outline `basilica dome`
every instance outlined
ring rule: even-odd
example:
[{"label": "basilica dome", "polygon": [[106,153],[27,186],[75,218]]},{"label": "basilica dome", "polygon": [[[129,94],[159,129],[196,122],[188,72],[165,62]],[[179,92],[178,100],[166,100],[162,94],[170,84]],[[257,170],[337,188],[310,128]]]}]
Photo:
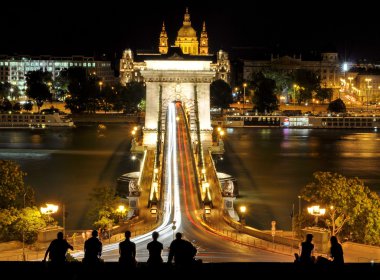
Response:
[{"label": "basilica dome", "polygon": [[189,25],[185,25],[181,27],[178,32],[178,37],[196,37],[197,35],[196,36],[196,31],[192,28],[193,27]]}]

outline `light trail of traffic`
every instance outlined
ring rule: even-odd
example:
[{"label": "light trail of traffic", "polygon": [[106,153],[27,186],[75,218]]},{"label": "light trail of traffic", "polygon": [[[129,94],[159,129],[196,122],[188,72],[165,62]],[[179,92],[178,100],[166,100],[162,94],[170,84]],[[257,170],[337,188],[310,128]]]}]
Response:
[{"label": "light trail of traffic", "polygon": [[[158,231],[161,236],[166,236],[173,231],[172,226],[174,221],[176,221],[176,227],[179,229],[182,223],[181,218],[179,185],[178,173],[177,154],[176,121],[176,110],[174,102],[168,105],[167,135],[168,134],[167,140],[166,159],[166,166],[165,171],[167,172],[167,176],[164,182],[165,195],[164,196],[163,219],[162,224],[153,231]],[[130,239],[138,245],[151,239],[152,231]],[[118,249],[119,245],[118,243],[103,245],[103,253],[110,252]],[[75,257],[83,257],[84,253],[85,252],[82,251],[71,254]]]}]

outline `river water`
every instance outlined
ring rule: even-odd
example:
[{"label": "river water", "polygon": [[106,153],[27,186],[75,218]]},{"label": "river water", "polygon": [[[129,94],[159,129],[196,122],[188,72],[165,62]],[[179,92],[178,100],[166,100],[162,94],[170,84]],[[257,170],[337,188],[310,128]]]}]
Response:
[{"label": "river water", "polygon": [[[293,205],[298,212],[298,195],[301,188],[312,180],[313,171],[332,171],[339,172],[346,176],[358,176],[373,190],[380,191],[380,175],[378,171],[380,164],[380,134],[373,131],[349,130],[325,130],[265,128],[241,128],[239,129],[228,129],[225,138],[225,153],[222,160],[218,160],[216,164],[218,171],[228,173],[236,178],[239,189],[239,196],[236,201],[236,205],[245,204],[248,210],[246,220],[248,224],[261,229],[269,229],[272,220],[277,221],[277,229],[290,229],[291,224],[290,213]],[[25,182],[35,188],[37,204],[41,205],[46,202],[64,203],[68,213],[66,224],[68,229],[82,229],[91,227],[86,216],[90,204],[89,195],[94,187],[109,185],[116,186],[116,179],[125,172],[137,171],[138,163],[131,160],[129,152],[132,126],[119,124],[108,125],[106,130],[99,132],[96,126],[83,126],[67,130],[0,130],[0,159],[15,160],[27,174]],[[62,224],[62,216],[57,213],[55,218]],[[306,203],[302,201],[302,207],[306,207]]]}]

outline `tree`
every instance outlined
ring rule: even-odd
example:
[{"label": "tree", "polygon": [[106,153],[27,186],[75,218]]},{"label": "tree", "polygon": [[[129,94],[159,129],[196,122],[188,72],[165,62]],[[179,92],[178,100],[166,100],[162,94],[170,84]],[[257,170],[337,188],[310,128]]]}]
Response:
[{"label": "tree", "polygon": [[315,94],[316,99],[317,99],[323,103],[326,99],[330,101],[333,95],[333,89],[331,88],[320,88],[319,90],[318,88],[316,95]]},{"label": "tree", "polygon": [[15,239],[22,240],[22,233],[24,230],[25,238],[25,242],[31,244],[37,240],[38,232],[42,229],[46,227],[46,220],[41,213],[37,207],[26,207],[19,211],[19,218],[14,225],[14,229],[18,236],[15,236]]},{"label": "tree", "polygon": [[341,113],[345,113],[346,112],[346,108],[345,104],[342,99],[339,98],[329,103],[328,108],[327,110],[331,112]]},{"label": "tree", "polygon": [[18,210],[15,208],[11,208],[9,209],[0,209],[0,240],[2,241],[6,241],[13,240],[15,239],[14,234],[13,226],[16,222],[18,219]]},{"label": "tree", "polygon": [[13,100],[14,98],[18,98],[20,94],[19,92],[19,88],[15,85],[10,84],[12,83],[6,82],[0,82],[0,102],[2,98],[3,99],[8,99]]},{"label": "tree", "polygon": [[31,187],[25,186],[24,179],[26,175],[16,163],[12,161],[0,160],[0,241],[18,240],[23,241],[22,233],[25,232],[25,241],[28,243],[32,243],[36,240],[38,231],[42,228],[46,226],[46,219],[41,214],[39,210],[35,207],[34,191]]},{"label": "tree", "polygon": [[269,69],[271,70],[265,70],[263,73],[265,77],[274,80],[276,85],[276,90],[274,90],[278,93],[286,92],[290,89],[292,88],[292,78],[288,73],[274,69]]},{"label": "tree", "polygon": [[146,94],[146,89],[143,83],[139,82],[132,81],[132,82],[126,84],[125,96],[123,98],[127,106],[127,107],[126,111],[133,112],[139,111],[139,105],[141,101],[145,98]]},{"label": "tree", "polygon": [[33,98],[36,102],[39,111],[41,106],[43,105],[44,101],[49,100],[51,100],[52,96],[49,85],[47,85],[52,83],[52,77],[50,72],[45,72],[41,70],[37,70],[39,71],[30,71],[25,75],[26,77],[27,88],[26,93],[29,98]]},{"label": "tree", "polygon": [[375,192],[371,192],[368,187],[364,186],[363,181],[357,178],[347,178],[337,173],[325,172],[316,172],[313,174],[314,180],[305,186],[301,193],[304,200],[323,206],[327,209],[327,214],[323,220],[326,226],[330,229],[331,235],[345,234],[351,232],[356,241],[371,244],[380,244],[380,201],[378,196]]},{"label": "tree", "polygon": [[211,107],[215,107],[225,109],[229,108],[229,104],[233,103],[232,92],[230,85],[223,80],[219,79],[211,83],[210,88],[210,103]]},{"label": "tree", "polygon": [[114,88],[114,92],[113,109],[116,111],[121,111],[124,109],[126,109],[125,106],[126,105],[125,100],[126,94],[127,96],[126,90],[126,86],[124,86],[119,83],[120,84],[115,85]]},{"label": "tree", "polygon": [[86,69],[81,67],[75,67],[71,68],[62,70],[60,74],[61,78],[61,83],[67,85],[68,90],[65,101],[66,103],[65,108],[70,109],[72,113],[76,113],[89,112],[93,113],[97,110],[101,108],[102,99],[101,99],[99,83],[99,79],[96,75],[88,74]]},{"label": "tree", "polygon": [[262,73],[258,73],[255,77],[253,82],[254,94],[252,100],[253,104],[254,104],[256,109],[261,113],[268,113],[278,109],[278,101],[276,96],[274,92],[276,85],[274,80],[266,78]]},{"label": "tree", "polygon": [[23,109],[27,111],[31,111],[33,109],[33,105],[32,101],[29,100],[23,104]]},{"label": "tree", "polygon": [[27,175],[21,169],[19,165],[12,161],[0,160],[0,208],[8,208],[16,205],[19,198],[22,197],[25,191],[24,178]]},{"label": "tree", "polygon": [[110,224],[113,224],[117,222],[117,215],[116,211],[117,203],[119,200],[116,194],[116,190],[111,187],[103,186],[105,187],[100,187],[94,188],[93,192],[90,194],[91,208],[89,212],[89,217],[94,226],[98,228],[104,229],[108,228]]},{"label": "tree", "polygon": [[99,100],[100,102],[100,106],[101,108],[105,113],[109,111],[113,108],[112,104],[115,103],[115,97],[116,95],[112,87],[106,84],[100,92]]},{"label": "tree", "polygon": [[317,92],[320,88],[320,80],[318,76],[313,72],[309,70],[301,69],[299,69],[294,72],[293,77],[294,82],[299,88],[298,104],[299,103],[304,102],[309,100],[312,99],[313,93],[313,92]]},{"label": "tree", "polygon": [[13,106],[13,111],[20,111],[21,109],[21,104],[18,102],[16,102]]},{"label": "tree", "polygon": [[7,241],[16,240],[23,241],[23,232],[25,235],[25,242],[31,244],[37,240],[38,231],[47,226],[44,218],[41,214],[38,208],[34,207],[28,207],[21,209],[17,209],[12,207],[8,209],[0,209],[0,241]]},{"label": "tree", "polygon": [[12,111],[12,103],[6,98],[2,100],[0,100],[0,111]]}]

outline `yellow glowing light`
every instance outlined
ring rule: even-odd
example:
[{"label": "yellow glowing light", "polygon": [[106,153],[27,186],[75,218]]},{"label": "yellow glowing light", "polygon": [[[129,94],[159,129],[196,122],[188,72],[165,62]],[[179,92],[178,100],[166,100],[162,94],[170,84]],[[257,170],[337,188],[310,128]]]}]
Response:
[{"label": "yellow glowing light", "polygon": [[117,209],[117,212],[122,213],[123,213],[127,210],[126,209],[124,205],[119,205]]},{"label": "yellow glowing light", "polygon": [[41,207],[40,210],[42,214],[46,214],[48,215],[54,213],[56,213],[57,212],[59,207],[57,206],[59,205],[49,204],[47,202],[46,207]]},{"label": "yellow glowing light", "polygon": [[147,70],[175,70],[196,71],[207,71],[211,70],[211,65],[210,61],[183,61],[175,60],[167,61],[147,60],[146,62],[145,60]]},{"label": "yellow glowing light", "polygon": [[308,213],[315,216],[321,216],[325,214],[326,210],[327,209],[322,208],[321,209],[319,205],[315,205],[315,206],[308,207],[307,210],[308,208]]}]

